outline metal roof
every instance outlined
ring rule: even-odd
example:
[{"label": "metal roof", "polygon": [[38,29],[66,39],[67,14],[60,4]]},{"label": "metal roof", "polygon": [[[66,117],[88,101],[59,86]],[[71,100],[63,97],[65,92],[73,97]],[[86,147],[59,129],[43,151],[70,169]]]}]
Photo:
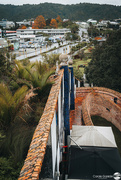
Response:
[{"label": "metal roof", "polygon": [[117,147],[113,133],[112,129],[111,127],[95,126],[83,126],[73,125],[72,127],[72,131],[71,136],[70,136],[72,140],[71,139],[70,145],[89,146],[93,146],[104,147]]}]

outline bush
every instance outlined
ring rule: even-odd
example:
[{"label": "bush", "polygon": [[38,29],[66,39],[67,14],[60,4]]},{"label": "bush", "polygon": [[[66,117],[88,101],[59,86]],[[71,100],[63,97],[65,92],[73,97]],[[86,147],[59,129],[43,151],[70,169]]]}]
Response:
[{"label": "bush", "polygon": [[82,80],[82,75],[83,77],[81,70],[79,69],[74,68],[74,75],[78,80]]},{"label": "bush", "polygon": [[12,160],[12,158],[6,159],[8,158],[2,157],[0,157],[0,180],[16,180],[19,176],[20,171],[22,167],[23,163],[18,163],[15,165]]},{"label": "bush", "polygon": [[16,164],[18,163],[16,162],[22,162],[25,157],[26,157],[31,140],[35,129],[35,127],[32,127],[28,125],[27,126],[27,122],[19,122],[21,121],[17,122],[9,128],[8,132],[6,134],[2,134],[4,135],[4,138],[1,138],[0,141],[0,155],[9,158],[7,157],[12,157],[13,162]]}]

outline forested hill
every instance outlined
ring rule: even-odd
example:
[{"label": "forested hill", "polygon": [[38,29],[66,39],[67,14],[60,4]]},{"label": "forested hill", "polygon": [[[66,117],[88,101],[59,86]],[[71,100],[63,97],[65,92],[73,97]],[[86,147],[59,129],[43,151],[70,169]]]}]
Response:
[{"label": "forested hill", "polygon": [[66,19],[67,18],[73,20],[78,20],[82,21],[87,20],[90,18],[97,19],[95,20],[106,19],[110,19],[121,18],[121,6],[105,5],[93,4],[87,3],[83,3],[70,5],[66,5],[49,3],[40,3],[42,4],[34,5],[30,5],[28,4],[20,6],[8,5],[4,5],[0,4],[0,20],[3,18],[5,18],[9,20],[18,21],[20,21],[24,19],[28,19],[37,17],[39,15],[43,15],[45,19],[46,18],[56,18],[59,14],[62,19]]}]

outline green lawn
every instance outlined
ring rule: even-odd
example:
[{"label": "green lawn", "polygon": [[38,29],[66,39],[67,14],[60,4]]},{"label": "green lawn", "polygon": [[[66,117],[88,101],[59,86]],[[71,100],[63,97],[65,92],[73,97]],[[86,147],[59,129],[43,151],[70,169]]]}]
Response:
[{"label": "green lawn", "polygon": [[[79,59],[74,59],[73,62],[73,67],[76,69],[78,69],[79,64],[80,65],[85,65],[86,67],[91,60],[91,52],[89,50],[90,48],[94,48],[92,47],[88,48],[87,47],[84,51],[84,57],[81,61],[80,57]],[[84,68],[80,67],[79,68],[79,69],[83,75],[84,72]]]},{"label": "green lawn", "polygon": [[98,116],[93,116],[91,117],[94,125],[97,126],[108,126],[112,127],[113,132],[115,137],[116,143],[118,147],[120,155],[121,157],[121,132],[111,123],[105,119]]},{"label": "green lawn", "polygon": [[[73,67],[77,69],[78,69],[79,64],[80,65],[83,65],[87,66],[90,61],[91,61],[91,59],[83,60],[85,59],[79,60],[81,59],[77,59],[73,60]],[[80,67],[79,69],[80,69],[83,74],[84,72],[84,68]]]}]

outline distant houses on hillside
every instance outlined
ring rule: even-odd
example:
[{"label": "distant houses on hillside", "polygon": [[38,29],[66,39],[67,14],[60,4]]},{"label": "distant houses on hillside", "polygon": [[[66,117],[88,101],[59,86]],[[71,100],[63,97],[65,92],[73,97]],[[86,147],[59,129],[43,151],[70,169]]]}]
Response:
[{"label": "distant houses on hillside", "polygon": [[[114,21],[110,20],[102,20],[98,22],[97,20],[91,19],[86,20],[88,21],[83,22],[79,21],[75,21],[75,23],[77,23],[81,28],[85,28],[87,29],[90,25],[94,26],[99,29],[104,28],[106,28],[119,29],[120,27],[121,22],[121,18],[117,19],[112,20]],[[16,27],[21,27],[23,25],[27,27],[27,28],[32,27],[33,22],[34,24],[34,19],[27,20],[25,19],[22,21],[15,22],[11,21],[8,21],[7,19],[3,19],[0,21],[0,25],[2,29],[10,29],[15,27],[16,24]],[[63,19],[63,22],[65,22],[69,21],[69,19]]]},{"label": "distant houses on hillside", "polygon": [[4,29],[9,29],[15,27],[15,23],[13,21],[9,21],[6,19],[2,19],[2,21],[0,21],[0,26]]},{"label": "distant houses on hillside", "polygon": [[88,22],[77,22],[77,25],[78,23],[80,27],[83,28],[87,28],[91,25],[96,27],[98,29],[103,29],[107,28],[114,29],[119,29],[121,26],[120,27],[121,19],[115,19],[114,21],[106,20],[102,20],[99,22],[97,22],[97,20],[90,19],[88,20],[86,21]]}]

